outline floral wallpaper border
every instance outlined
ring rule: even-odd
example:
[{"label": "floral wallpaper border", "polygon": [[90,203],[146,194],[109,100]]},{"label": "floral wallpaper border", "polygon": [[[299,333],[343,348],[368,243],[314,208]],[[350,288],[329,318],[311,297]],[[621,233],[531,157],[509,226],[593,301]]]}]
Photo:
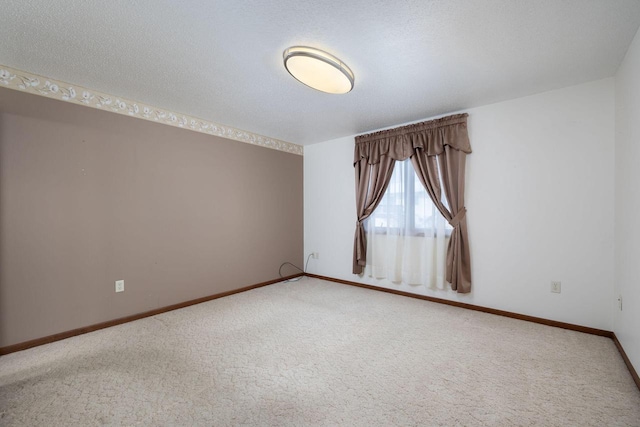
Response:
[{"label": "floral wallpaper border", "polygon": [[94,108],[187,129],[199,132],[299,155],[303,155],[303,146],[284,141],[270,138],[231,127],[218,124],[191,116],[166,110],[130,100],[48,78],[0,65],[0,87],[5,87]]}]

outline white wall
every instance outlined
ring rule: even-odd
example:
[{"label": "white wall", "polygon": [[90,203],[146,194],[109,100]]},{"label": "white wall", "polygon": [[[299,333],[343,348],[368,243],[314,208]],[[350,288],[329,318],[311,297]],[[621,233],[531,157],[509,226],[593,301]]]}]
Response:
[{"label": "white wall", "polygon": [[615,169],[616,208],[615,223],[615,273],[616,295],[623,295],[623,310],[615,309],[615,319],[614,330],[636,370],[640,372],[640,155],[640,31],[635,37],[616,76],[616,110]]},{"label": "white wall", "polygon": [[[310,261],[308,270],[312,273],[448,299],[607,330],[613,328],[614,146],[614,79],[607,79],[468,110],[470,139],[474,151],[467,159],[467,205],[472,261],[472,293],[465,295],[405,285],[397,285],[351,274],[353,238],[356,223],[353,160],[353,137],[342,138],[305,147],[304,165],[305,253],[320,252],[320,259]],[[562,281],[562,294],[549,293],[551,280]]]}]

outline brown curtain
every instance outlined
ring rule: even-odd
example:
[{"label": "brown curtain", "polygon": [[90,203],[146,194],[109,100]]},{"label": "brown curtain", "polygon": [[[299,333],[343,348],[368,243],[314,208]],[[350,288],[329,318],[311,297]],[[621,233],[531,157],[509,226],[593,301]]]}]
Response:
[{"label": "brown curtain", "polygon": [[364,228],[363,221],[371,215],[380,202],[388,186],[394,168],[395,160],[389,156],[383,156],[374,164],[370,164],[365,157],[354,164],[356,177],[356,205],[358,218],[354,242],[353,271],[354,274],[361,274],[366,264],[366,234]]},{"label": "brown curtain", "polygon": [[[354,165],[356,172],[356,197],[358,212],[358,224],[354,246],[354,274],[361,274],[366,263],[366,239],[362,221],[368,217],[379,203],[388,185],[395,161],[410,158],[418,176],[436,206],[454,229],[451,236],[447,250],[446,279],[457,292],[466,293],[471,290],[471,279],[469,245],[464,200],[465,165],[466,155],[471,153],[467,130],[467,114],[459,114],[439,119],[356,137]],[[450,210],[443,204],[440,178],[436,161],[439,162],[445,194]],[[369,187],[372,182],[377,183],[373,188],[380,191],[373,191]],[[379,173],[384,168],[388,168],[384,174]],[[380,165],[376,170],[373,165]],[[378,171],[374,176],[373,169]]]}]

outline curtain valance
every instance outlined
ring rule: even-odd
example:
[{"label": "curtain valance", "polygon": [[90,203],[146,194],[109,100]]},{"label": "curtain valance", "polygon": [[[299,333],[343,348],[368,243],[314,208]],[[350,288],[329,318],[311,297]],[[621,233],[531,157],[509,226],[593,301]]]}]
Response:
[{"label": "curtain valance", "polygon": [[354,164],[365,158],[369,164],[379,164],[381,156],[388,156],[392,159],[402,161],[412,156],[418,148],[430,156],[442,154],[445,145],[468,154],[471,150],[467,129],[467,114],[465,113],[391,129],[358,136],[355,139],[355,149]]}]

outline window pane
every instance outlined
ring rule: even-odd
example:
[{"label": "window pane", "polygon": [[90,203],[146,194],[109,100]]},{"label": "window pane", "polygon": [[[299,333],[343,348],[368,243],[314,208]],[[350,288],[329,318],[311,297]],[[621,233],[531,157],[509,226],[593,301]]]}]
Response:
[{"label": "window pane", "polygon": [[429,228],[430,220],[433,221],[433,203],[420,182],[416,177],[416,182],[414,198],[415,202],[414,208],[415,216],[415,225],[416,229],[424,229]]},{"label": "window pane", "polygon": [[395,166],[389,185],[381,202],[372,216],[376,227],[392,227],[397,228],[403,226],[404,210],[404,191],[403,172],[402,167]]},{"label": "window pane", "polygon": [[437,209],[419,179],[410,161],[396,162],[390,183],[380,204],[371,217],[371,221],[375,227],[382,231],[390,229],[403,230],[402,234],[414,235],[419,234],[432,235],[452,229]]}]

